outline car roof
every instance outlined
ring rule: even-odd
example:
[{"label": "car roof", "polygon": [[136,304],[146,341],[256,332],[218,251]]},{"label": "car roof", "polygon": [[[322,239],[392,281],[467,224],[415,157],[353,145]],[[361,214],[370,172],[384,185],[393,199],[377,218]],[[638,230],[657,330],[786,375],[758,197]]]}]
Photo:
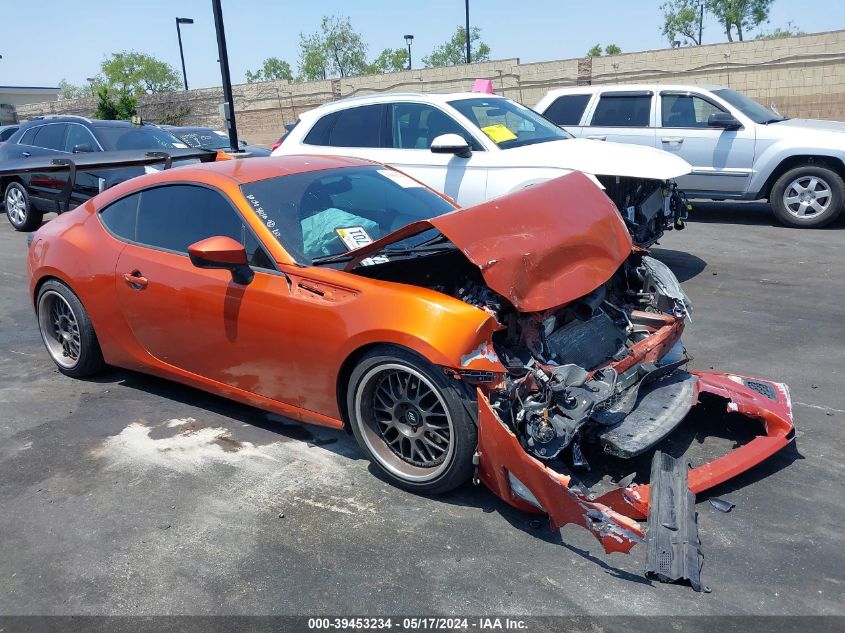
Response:
[{"label": "car roof", "polygon": [[253,157],[240,159],[220,160],[212,162],[180,166],[131,178],[105,190],[94,198],[100,202],[96,204],[98,208],[134,191],[156,185],[191,182],[216,186],[220,186],[223,182],[237,186],[276,177],[330,169],[382,165],[373,161],[348,157],[312,155],[288,155],[275,157]]},{"label": "car roof", "polygon": [[424,102],[444,105],[451,101],[459,99],[476,98],[505,99],[504,96],[486,93],[470,92],[437,93],[409,92],[389,92],[367,95],[353,96],[329,102],[306,112],[301,116],[322,114],[355,106],[396,102]]},{"label": "car roof", "polygon": [[599,84],[579,86],[574,86],[551,89],[546,93],[545,97],[569,94],[580,94],[611,91],[634,91],[673,90],[684,91],[697,89],[710,91],[724,89],[724,86],[713,84],[661,84]]},{"label": "car roof", "polygon": [[213,128],[209,127],[195,126],[184,126],[164,125],[160,125],[161,128],[167,131],[179,131],[183,132],[194,131],[205,131],[218,132]]}]

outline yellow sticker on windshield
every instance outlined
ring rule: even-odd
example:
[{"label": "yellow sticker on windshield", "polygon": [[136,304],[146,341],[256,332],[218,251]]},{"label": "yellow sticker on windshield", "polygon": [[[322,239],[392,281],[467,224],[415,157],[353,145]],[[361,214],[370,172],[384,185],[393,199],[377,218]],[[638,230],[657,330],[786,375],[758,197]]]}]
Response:
[{"label": "yellow sticker on windshield", "polygon": [[491,140],[497,144],[517,139],[517,136],[508,128],[502,124],[496,124],[480,128]]}]

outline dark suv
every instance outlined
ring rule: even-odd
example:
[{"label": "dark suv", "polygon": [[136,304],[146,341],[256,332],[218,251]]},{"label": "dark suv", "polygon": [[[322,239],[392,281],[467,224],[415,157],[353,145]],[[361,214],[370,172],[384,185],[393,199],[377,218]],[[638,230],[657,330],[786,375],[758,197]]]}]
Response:
[{"label": "dark suv", "polygon": [[[154,125],[135,125],[127,121],[94,120],[77,116],[49,116],[36,118],[22,125],[0,148],[0,161],[19,161],[38,157],[67,156],[81,153],[129,150],[164,150],[187,147],[179,139]],[[57,210],[56,196],[64,188],[66,181],[62,174],[37,172],[0,178],[0,186],[8,219],[15,229],[26,231],[33,230],[41,224],[44,213]],[[95,172],[80,172],[77,176],[71,198],[72,205],[79,204],[115,182],[143,173],[142,168],[133,168],[133,173]]]}]

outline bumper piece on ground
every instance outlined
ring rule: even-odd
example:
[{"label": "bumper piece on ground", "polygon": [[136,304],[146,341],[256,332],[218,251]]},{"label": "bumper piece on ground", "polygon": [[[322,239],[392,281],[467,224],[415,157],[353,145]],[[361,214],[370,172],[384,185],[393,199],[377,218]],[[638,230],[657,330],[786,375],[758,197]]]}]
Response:
[{"label": "bumper piece on ground", "polygon": [[667,583],[687,581],[694,590],[709,592],[709,588],[701,585],[700,574],[704,559],[700,549],[696,513],[694,508],[695,495],[689,491],[687,476],[688,463],[682,459],[674,459],[670,455],[657,451],[653,457],[651,471],[651,499],[648,520],[647,556],[645,570],[645,575]]}]

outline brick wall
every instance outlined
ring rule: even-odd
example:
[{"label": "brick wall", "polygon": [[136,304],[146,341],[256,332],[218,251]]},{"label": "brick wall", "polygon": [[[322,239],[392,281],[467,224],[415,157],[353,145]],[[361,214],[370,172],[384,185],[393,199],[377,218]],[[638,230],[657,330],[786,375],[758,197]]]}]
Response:
[{"label": "brick wall", "polygon": [[[389,91],[414,92],[424,91],[437,92],[469,90],[476,78],[492,79],[496,92],[532,106],[551,88],[596,83],[710,83],[730,86],[767,105],[774,101],[781,113],[788,116],[845,120],[845,30],[772,40],[740,42],[629,53],[610,57],[581,58],[522,64],[515,58],[465,65],[301,83],[279,81],[234,85],[233,90],[239,135],[250,142],[269,146],[278,139],[284,124],[294,121],[299,113],[336,98]],[[178,119],[184,124],[222,128],[224,123],[218,106],[224,100],[221,87],[142,97],[139,101],[140,115],[151,120]],[[93,98],[17,106],[20,119],[43,114],[75,114],[92,116],[96,103]]]}]

